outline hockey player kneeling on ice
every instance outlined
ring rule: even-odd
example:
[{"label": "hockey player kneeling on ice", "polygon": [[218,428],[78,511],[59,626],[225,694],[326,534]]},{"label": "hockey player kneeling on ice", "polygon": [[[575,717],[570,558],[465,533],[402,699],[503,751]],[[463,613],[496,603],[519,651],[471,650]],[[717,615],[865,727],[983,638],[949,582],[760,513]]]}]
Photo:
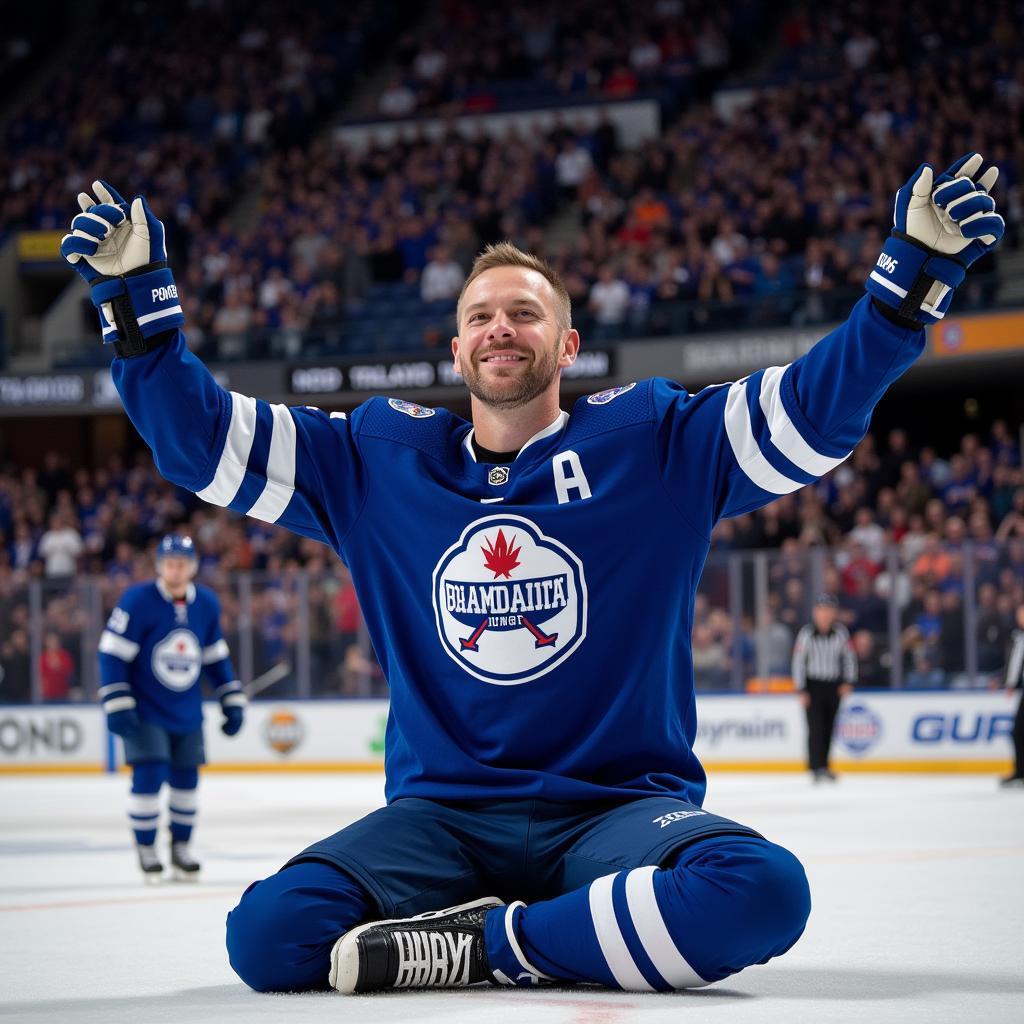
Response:
[{"label": "hockey player kneeling on ice", "polygon": [[200,676],[205,672],[224,713],[222,730],[231,737],[242,727],[246,698],[232,668],[227,644],[220,631],[220,603],[212,590],[192,582],[199,561],[191,538],[170,535],[161,540],[156,554],[157,580],[128,588],[112,612],[99,642],[101,697],[109,729],[124,740],[125,758],[133,771],[128,813],[136,841],[140,867],[147,881],[160,881],[164,868],[155,846],[160,814],[160,791],[166,782],[169,788],[170,861],[175,879],[197,880],[200,868],[189,847],[196,814],[199,765],[205,763]]},{"label": "hockey player kneeling on ice", "polygon": [[706,985],[786,952],[801,935],[811,907],[807,880],[798,858],[752,829],[704,810],[705,773],[694,753],[696,710],[689,634],[696,589],[716,521],[758,508],[834,469],[864,436],[874,406],[925,347],[924,326],[941,320],[969,265],[996,243],[1004,227],[989,195],[996,176],[972,153],[938,177],[924,164],[896,194],[894,228],[850,317],[799,359],[695,394],[665,378],[623,384],[559,408],[559,380],[581,347],[564,284],[546,263],[504,242],[478,257],[459,300],[452,356],[470,391],[472,421],[401,399],[372,398],[349,414],[275,405],[223,390],[186,345],[183,314],[163,246],[163,227],[140,196],[129,203],[102,181],[86,196],[61,249],[90,285],[104,338],[115,346],[111,372],[124,406],[167,478],[205,499],[329,544],[348,564],[392,696],[386,740],[386,806],[297,854],[281,871],[248,887],[226,924],[229,961],[242,979],[260,991],[301,991],[332,986],[342,992],[491,983],[518,987],[555,979],[650,992]]}]

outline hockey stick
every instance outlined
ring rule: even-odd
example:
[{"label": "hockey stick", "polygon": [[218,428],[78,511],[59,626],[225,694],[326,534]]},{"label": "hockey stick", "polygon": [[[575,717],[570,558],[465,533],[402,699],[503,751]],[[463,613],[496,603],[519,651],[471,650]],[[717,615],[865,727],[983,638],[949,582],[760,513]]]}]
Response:
[{"label": "hockey stick", "polygon": [[260,675],[254,678],[245,690],[248,697],[252,697],[260,693],[288,675],[293,670],[289,661],[282,661],[277,663]]}]

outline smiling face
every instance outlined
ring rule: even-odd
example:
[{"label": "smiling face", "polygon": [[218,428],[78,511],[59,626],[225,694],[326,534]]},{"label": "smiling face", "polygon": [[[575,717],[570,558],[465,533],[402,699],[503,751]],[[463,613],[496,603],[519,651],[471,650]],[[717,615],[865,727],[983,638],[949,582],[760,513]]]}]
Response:
[{"label": "smiling face", "polygon": [[459,306],[459,335],[451,342],[456,370],[461,373],[473,397],[490,407],[510,409],[524,406],[558,384],[559,371],[573,362],[579,346],[579,336],[560,318],[558,301],[550,282],[537,271],[515,266],[498,266],[482,273],[468,285]]}]

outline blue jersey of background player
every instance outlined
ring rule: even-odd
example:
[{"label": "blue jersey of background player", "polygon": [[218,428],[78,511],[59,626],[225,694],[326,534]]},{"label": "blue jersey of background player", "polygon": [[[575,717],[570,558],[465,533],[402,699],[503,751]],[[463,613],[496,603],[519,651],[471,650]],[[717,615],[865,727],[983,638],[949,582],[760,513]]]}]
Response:
[{"label": "blue jersey of background player", "polygon": [[86,196],[61,249],[90,283],[104,338],[116,346],[112,374],[128,413],[168,478],[219,504],[327,542],[348,562],[392,696],[386,759],[388,805],[302,853],[277,874],[250,887],[228,920],[231,965],[255,989],[292,990],[332,985],[343,992],[474,983],[533,984],[549,978],[652,991],[703,985],[785,952],[801,934],[810,908],[806,879],[797,858],[750,829],[703,810],[704,774],[692,751],[696,723],[689,636],[695,590],[716,521],[763,505],[836,467],[864,435],[874,404],[924,348],[923,325],[941,320],[968,265],[996,242],[1004,227],[988,193],[996,175],[971,154],[936,180],[926,164],[897,193],[894,227],[851,317],[802,358],[693,395],[671,381],[649,379],[577,401],[570,415],[559,409],[559,373],[574,361],[580,344],[563,284],[545,264],[505,244],[479,258],[460,298],[453,357],[471,392],[472,422],[401,400],[372,399],[349,416],[264,403],[224,391],[186,348],[176,287],[166,263],[162,226],[140,196],[129,205],[102,181]]},{"label": "blue jersey of background player", "polygon": [[163,783],[169,783],[169,821],[172,866],[177,877],[196,879],[200,866],[188,849],[197,810],[198,768],[204,761],[201,675],[205,674],[224,710],[223,732],[233,736],[242,726],[246,698],[232,668],[228,646],[220,630],[220,604],[213,590],[192,582],[199,561],[191,538],[168,535],[161,540],[156,553],[157,579],[127,589],[113,610],[99,641],[100,694],[110,730],[124,739],[125,759],[133,768],[129,812],[141,866],[147,880],[159,880],[163,869],[154,844],[160,815],[159,798]]}]

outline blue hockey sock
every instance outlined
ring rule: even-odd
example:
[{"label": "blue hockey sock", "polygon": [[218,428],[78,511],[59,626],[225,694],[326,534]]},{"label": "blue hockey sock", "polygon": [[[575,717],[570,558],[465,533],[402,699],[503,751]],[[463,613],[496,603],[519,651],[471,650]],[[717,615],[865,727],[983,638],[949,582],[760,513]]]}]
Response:
[{"label": "blue hockey sock", "polygon": [[191,837],[197,810],[198,767],[180,768],[176,767],[171,769],[169,777],[170,790],[169,797],[169,815],[172,842],[188,842]]},{"label": "blue hockey sock", "polygon": [[569,894],[527,907],[520,905],[490,912],[485,926],[489,964],[500,981],[516,985],[533,984],[544,978],[596,983],[636,991],[658,991],[701,986],[786,952],[801,935],[811,906],[803,868],[791,853],[764,840],[748,837],[722,837],[701,842],[683,851],[673,866],[664,868],[648,866],[606,875]]},{"label": "blue hockey sock", "polygon": [[167,776],[168,766],[165,762],[145,762],[133,766],[132,785],[129,800],[129,818],[137,844],[149,846],[154,844],[159,820],[159,792]]}]

